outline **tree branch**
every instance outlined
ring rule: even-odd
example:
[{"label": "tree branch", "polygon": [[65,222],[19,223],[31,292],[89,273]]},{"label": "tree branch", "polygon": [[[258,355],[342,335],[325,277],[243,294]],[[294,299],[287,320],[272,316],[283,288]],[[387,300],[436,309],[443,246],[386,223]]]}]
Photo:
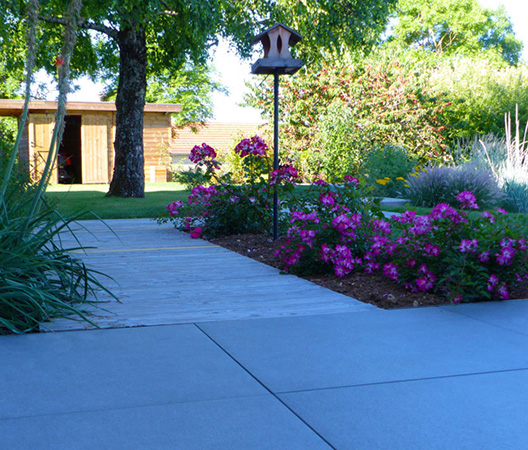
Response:
[{"label": "tree branch", "polygon": [[[84,20],[78,23],[79,28],[89,29],[100,32],[107,35],[112,38],[117,39],[117,31],[109,27],[91,22]],[[39,20],[41,20],[49,23],[58,24],[64,26],[68,25],[65,19],[53,16],[49,16],[39,15]]]}]

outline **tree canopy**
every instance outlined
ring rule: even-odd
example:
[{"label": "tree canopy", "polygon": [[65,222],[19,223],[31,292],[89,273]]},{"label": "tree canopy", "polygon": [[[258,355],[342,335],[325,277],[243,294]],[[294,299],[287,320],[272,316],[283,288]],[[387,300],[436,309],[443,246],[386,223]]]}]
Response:
[{"label": "tree canopy", "polygon": [[[277,20],[298,30],[306,38],[298,51],[303,57],[315,62],[331,52],[339,52],[344,47],[369,48],[384,29],[387,17],[397,0],[307,0],[300,2],[293,0],[119,0],[108,2],[84,0],[81,13],[82,19],[78,24],[77,45],[71,62],[73,75],[84,73],[103,77],[118,74],[116,101],[117,106],[114,172],[109,195],[141,197],[144,193],[142,118],[147,88],[147,80],[151,77],[162,77],[166,71],[175,71],[189,64],[204,64],[208,57],[210,48],[221,37],[228,39],[242,56],[249,56],[252,37]],[[61,27],[66,25],[64,14],[69,0],[47,0],[42,2],[40,16],[42,29],[39,64],[51,72],[61,44]],[[8,4],[0,10],[0,20],[21,24],[25,16],[26,0],[2,0]]]},{"label": "tree canopy", "polygon": [[515,64],[519,61],[523,46],[522,42],[514,36],[512,23],[503,6],[495,10],[485,9],[480,6],[477,0],[399,0],[396,15],[396,20],[393,27],[390,40],[400,47],[422,48],[434,52],[450,55],[457,54],[465,56],[473,55],[482,51],[495,51],[506,61],[511,64]]}]

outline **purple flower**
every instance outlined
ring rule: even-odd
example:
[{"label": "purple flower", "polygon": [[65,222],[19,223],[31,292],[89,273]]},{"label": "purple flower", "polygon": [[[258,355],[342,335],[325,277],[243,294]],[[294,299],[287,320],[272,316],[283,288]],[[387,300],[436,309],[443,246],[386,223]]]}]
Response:
[{"label": "purple flower", "polygon": [[433,287],[433,283],[427,276],[423,276],[415,280],[417,290],[423,292],[424,292],[432,288]]},{"label": "purple flower", "polygon": [[498,277],[496,275],[492,274],[489,278],[488,281],[487,290],[491,292],[492,291],[496,288],[495,287],[499,281]]},{"label": "purple flower", "polygon": [[424,252],[428,255],[437,257],[440,253],[440,248],[436,245],[430,244],[432,243],[427,243],[424,248]]},{"label": "purple flower", "polygon": [[387,221],[378,219],[374,219],[372,223],[372,227],[374,231],[379,232],[377,233],[389,234],[391,230],[391,226],[390,225]]},{"label": "purple flower", "polygon": [[383,270],[384,275],[392,280],[397,282],[399,279],[398,269],[396,265],[392,263],[389,263],[384,265]]},{"label": "purple flower", "polygon": [[320,193],[319,200],[324,206],[332,208],[330,207],[333,207],[335,205],[334,194],[330,192],[329,193],[321,194]]},{"label": "purple flower", "polygon": [[357,179],[357,178],[354,177],[350,175],[345,175],[344,177],[344,181],[348,183],[353,183],[356,187],[356,189],[359,185],[359,183]]},{"label": "purple flower", "polygon": [[475,253],[478,246],[478,242],[477,239],[465,240],[463,239],[458,247],[459,251],[463,253]]},{"label": "purple flower", "polygon": [[503,249],[502,247],[500,254],[497,253],[495,254],[497,262],[502,266],[505,265],[511,265],[512,261],[513,258],[515,254],[515,250],[511,247],[504,247]]},{"label": "purple flower", "polygon": [[505,300],[509,299],[509,293],[505,284],[503,283],[499,288],[497,292],[498,292],[499,297],[501,300]]},{"label": "purple flower", "polygon": [[169,213],[170,216],[173,216],[178,214],[180,208],[184,207],[184,205],[183,201],[179,200],[167,205],[167,207],[166,208]]},{"label": "purple flower", "polygon": [[491,224],[495,224],[495,218],[490,212],[486,211],[484,211],[480,216],[485,218],[489,219],[489,220]]},{"label": "purple flower", "polygon": [[403,224],[408,223],[412,223],[414,220],[416,216],[416,212],[414,211],[407,210],[398,217],[394,217],[394,220],[396,220]]},{"label": "purple flower", "polygon": [[254,136],[248,139],[243,139],[239,142],[235,148],[235,152],[239,154],[243,158],[251,154],[251,155],[259,157],[264,157],[268,148],[266,143],[260,136]]},{"label": "purple flower", "polygon": [[478,209],[478,206],[476,202],[476,198],[472,192],[470,191],[464,191],[459,193],[456,197],[457,201],[461,202],[461,206],[462,208],[471,209]]},{"label": "purple flower", "polygon": [[479,261],[485,263],[483,262],[488,262],[490,258],[490,253],[489,251],[485,251],[481,253],[479,253],[478,257]]},{"label": "purple flower", "polygon": [[427,216],[420,216],[415,219],[412,227],[409,228],[409,233],[410,233],[417,236],[421,235],[426,234],[431,231],[431,227],[429,219]]}]

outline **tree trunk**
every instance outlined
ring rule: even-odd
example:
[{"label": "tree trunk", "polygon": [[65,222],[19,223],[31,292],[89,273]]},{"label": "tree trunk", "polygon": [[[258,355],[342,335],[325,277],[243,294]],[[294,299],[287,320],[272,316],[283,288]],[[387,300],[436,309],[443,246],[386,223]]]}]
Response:
[{"label": "tree trunk", "polygon": [[146,41],[144,28],[140,26],[133,26],[124,30],[119,31],[117,41],[119,46],[120,58],[119,80],[116,101],[116,130],[114,146],[115,155],[113,176],[107,196],[128,197],[144,197],[144,179],[143,128],[143,118],[146,90]]}]

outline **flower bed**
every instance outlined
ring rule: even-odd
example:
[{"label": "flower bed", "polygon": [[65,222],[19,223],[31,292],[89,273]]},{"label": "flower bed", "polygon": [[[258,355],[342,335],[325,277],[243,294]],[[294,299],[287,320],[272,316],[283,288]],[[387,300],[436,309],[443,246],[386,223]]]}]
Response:
[{"label": "flower bed", "polygon": [[[446,204],[437,204],[429,215],[421,216],[410,210],[397,218],[386,220],[377,202],[369,197],[361,182],[349,175],[337,186],[317,179],[306,192],[292,194],[296,172],[291,166],[282,166],[278,171],[270,171],[265,144],[259,137],[242,140],[235,150],[243,160],[246,182],[242,184],[232,184],[228,175],[215,175],[217,164],[209,163],[215,184],[208,187],[200,186],[193,189],[187,205],[180,201],[167,206],[176,227],[190,231],[192,237],[216,237],[239,233],[260,232],[271,229],[271,206],[274,188],[280,192],[282,199],[280,225],[284,239],[274,254],[282,270],[300,275],[329,274],[341,278],[353,273],[379,274],[415,294],[430,293],[455,303],[491,299],[508,300],[512,288],[528,281],[528,226],[526,221],[511,219],[504,210],[479,213],[475,196],[469,191],[460,192],[457,197],[461,209],[457,210]],[[200,158],[210,158],[214,151],[207,150]]]}]

